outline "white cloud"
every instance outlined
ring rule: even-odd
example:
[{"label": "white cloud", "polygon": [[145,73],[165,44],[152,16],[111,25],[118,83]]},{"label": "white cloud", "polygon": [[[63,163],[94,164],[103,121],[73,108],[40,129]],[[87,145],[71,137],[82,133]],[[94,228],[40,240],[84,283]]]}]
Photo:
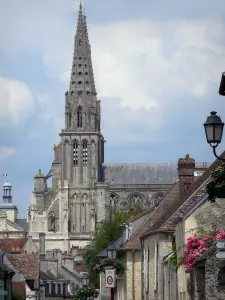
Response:
[{"label": "white cloud", "polygon": [[[103,121],[106,120],[103,128],[109,128],[111,138],[118,142],[116,134],[118,130],[124,133],[124,141],[130,141],[145,138],[145,134],[135,131],[142,125],[141,132],[147,132],[155,137],[159,138],[158,131],[163,125],[163,121],[173,107],[174,101],[185,96],[189,98],[189,105],[198,99],[204,99],[212,87],[216,90],[225,64],[225,48],[223,40],[224,26],[219,20],[202,19],[188,21],[183,20],[158,22],[136,20],[112,23],[108,25],[89,25],[89,36],[92,47],[93,66],[95,75],[98,94],[105,104]],[[10,34],[0,28],[0,47],[4,48],[7,43],[8,36],[10,36],[10,51],[17,53],[27,51],[34,51],[42,54],[46,74],[58,84],[67,87],[69,76],[68,69],[71,64],[73,48],[73,37],[76,27],[76,15],[70,5],[75,3],[69,0],[64,2],[57,1],[54,7],[52,0],[47,3],[43,14],[42,4],[35,7],[23,5],[24,10],[18,9],[19,14],[13,22],[5,20]],[[63,93],[57,96],[53,93],[38,95],[38,100],[41,110],[39,117],[46,122],[53,124],[59,130],[63,123]],[[118,118],[115,124],[115,114]]]},{"label": "white cloud", "polygon": [[29,89],[25,83],[12,79],[5,78],[0,76],[0,117],[1,123],[12,123],[17,124],[21,121],[26,120],[30,115],[33,109],[34,99]]},{"label": "white cloud", "polygon": [[10,147],[0,146],[0,159],[3,160],[7,159],[12,156],[15,155],[16,151],[15,149]]},{"label": "white cloud", "polygon": [[143,106],[147,108],[156,107],[161,108],[167,106],[167,101],[180,95],[188,94],[192,97],[202,98],[206,96],[212,82],[218,82],[225,63],[225,46],[223,42],[224,27],[218,22],[210,20],[201,20],[199,21],[190,21],[147,22],[137,21],[117,23],[102,27],[92,27],[91,31],[91,37],[93,41],[93,52],[94,68],[96,71],[97,84],[100,95],[107,95],[111,97],[119,97],[122,101],[123,106],[127,105],[136,109]]}]

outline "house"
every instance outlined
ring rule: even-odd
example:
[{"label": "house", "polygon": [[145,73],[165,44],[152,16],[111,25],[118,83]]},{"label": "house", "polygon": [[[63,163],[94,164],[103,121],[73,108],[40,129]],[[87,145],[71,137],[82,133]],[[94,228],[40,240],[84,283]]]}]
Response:
[{"label": "house", "polygon": [[[174,300],[205,299],[196,294],[198,289],[191,283],[190,275],[186,273],[182,265],[176,273],[170,264],[172,255],[176,254],[179,258],[184,255],[184,246],[188,237],[194,233],[199,226],[204,228],[224,223],[224,206],[222,202],[216,212],[215,206],[215,213],[212,212],[212,205],[207,201],[206,186],[211,179],[212,170],[218,169],[221,165],[221,161],[217,160],[201,175],[196,179],[194,173],[195,161],[187,155],[185,158],[179,159],[178,164],[179,181],[175,183],[161,202],[152,214],[148,227],[145,233],[141,235],[142,255],[142,271],[144,275],[142,282],[142,299],[164,300]],[[225,151],[221,156],[225,158]]]},{"label": "house", "polygon": [[12,284],[13,290],[25,298],[34,299],[38,297],[42,299],[59,298],[74,298],[76,290],[80,285],[81,287],[82,278],[81,274],[74,269],[74,259],[72,255],[63,253],[58,249],[54,249],[50,251],[45,251],[45,234],[40,234],[39,243],[38,248],[30,236],[26,238],[9,239],[5,238],[0,240],[0,249],[4,252],[7,264],[15,273]]},{"label": "house", "polygon": [[16,273],[5,264],[4,253],[0,251],[0,295],[1,299],[10,300],[12,299],[12,279],[15,274]]},{"label": "house", "polygon": [[[125,228],[122,236],[116,241],[110,245],[110,248],[117,249],[117,255],[116,259],[124,263],[126,270],[123,276],[117,276],[116,288],[114,288],[114,298],[119,300],[123,300],[140,299],[141,295],[141,246],[139,238],[139,235],[145,230],[152,212],[154,211],[154,207],[144,211],[135,216],[131,216],[127,222],[124,225]],[[98,255],[103,259],[108,259],[107,254],[107,248]]]},{"label": "house", "polygon": [[13,204],[12,197],[12,186],[10,182],[6,181],[3,185],[3,190],[2,203],[0,203],[0,238],[23,238],[27,236],[28,228],[28,224],[26,219],[24,218],[20,218],[19,213],[17,206]]}]

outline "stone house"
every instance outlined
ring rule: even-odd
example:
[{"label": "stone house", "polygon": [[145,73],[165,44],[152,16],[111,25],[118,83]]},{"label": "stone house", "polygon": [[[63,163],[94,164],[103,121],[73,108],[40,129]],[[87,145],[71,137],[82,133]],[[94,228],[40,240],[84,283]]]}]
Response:
[{"label": "stone house", "polygon": [[[197,178],[194,177],[194,160],[187,156],[183,159],[179,159],[178,164],[179,181],[174,184],[162,201],[152,214],[146,232],[141,236],[142,254],[142,271],[143,275],[142,286],[142,299],[167,300],[212,299],[203,297],[195,292],[200,289],[196,286],[196,280],[190,280],[190,276],[186,274],[182,265],[176,273],[173,271],[168,258],[176,251],[178,257],[182,257],[186,240],[199,227],[208,228],[213,225],[224,223],[224,205],[221,200],[217,202],[217,208],[208,202],[205,188],[211,177],[211,172],[221,166],[221,161],[217,160],[202,175]],[[200,260],[202,261],[208,262],[206,256]],[[221,157],[225,157],[224,152]],[[220,268],[217,268],[218,273]]]},{"label": "stone house", "polygon": [[[141,295],[141,246],[140,242],[139,237],[142,232],[146,230],[149,219],[151,214],[155,209],[151,208],[139,214],[130,218],[125,224],[125,228],[122,236],[110,246],[115,249],[117,249],[117,255],[116,259],[124,263],[126,268],[126,270],[123,276],[117,276],[116,288],[114,290],[114,299],[119,300],[127,300],[140,299]],[[107,248],[98,255],[103,259],[107,259]]]},{"label": "stone house", "polygon": [[0,239],[3,238],[24,238],[27,236],[28,228],[28,224],[26,219],[24,218],[20,218],[19,213],[17,206],[13,204],[12,193],[12,185],[7,180],[3,185],[3,190],[2,203],[0,203]]}]

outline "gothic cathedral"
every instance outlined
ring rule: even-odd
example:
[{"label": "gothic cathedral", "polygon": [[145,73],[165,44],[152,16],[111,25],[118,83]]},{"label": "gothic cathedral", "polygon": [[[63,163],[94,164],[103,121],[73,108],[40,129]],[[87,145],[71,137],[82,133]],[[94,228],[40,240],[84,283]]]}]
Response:
[{"label": "gothic cathedral", "polygon": [[[46,233],[46,250],[59,249],[63,251],[69,251],[73,248],[84,248],[90,239],[90,235],[100,221],[107,217],[107,207],[111,206],[115,209],[126,209],[127,206],[139,201],[143,208],[149,208],[157,205],[170,187],[177,179],[177,163],[109,164],[104,163],[104,138],[101,132],[101,104],[97,97],[91,58],[91,48],[89,43],[86,19],[80,4],[77,28],[75,38],[70,84],[69,89],[65,94],[65,125],[60,134],[61,142],[54,147],[54,158],[51,169],[47,175],[43,175],[40,170],[34,178],[34,184],[33,197],[27,213],[29,228],[29,235],[38,243],[39,233]],[[47,187],[47,180],[52,177],[52,187]]]}]

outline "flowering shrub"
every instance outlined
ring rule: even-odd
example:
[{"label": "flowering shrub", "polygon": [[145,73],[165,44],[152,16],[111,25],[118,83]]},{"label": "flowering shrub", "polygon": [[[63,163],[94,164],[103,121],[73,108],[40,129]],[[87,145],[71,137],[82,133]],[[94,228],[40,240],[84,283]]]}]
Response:
[{"label": "flowering shrub", "polygon": [[207,234],[206,236],[202,237],[193,236],[188,238],[186,243],[184,252],[185,256],[180,260],[180,264],[184,265],[186,273],[190,273],[195,263],[197,258],[210,247],[215,240],[218,240],[225,239],[225,231],[220,229],[221,228],[217,228],[215,232],[215,234]]}]

